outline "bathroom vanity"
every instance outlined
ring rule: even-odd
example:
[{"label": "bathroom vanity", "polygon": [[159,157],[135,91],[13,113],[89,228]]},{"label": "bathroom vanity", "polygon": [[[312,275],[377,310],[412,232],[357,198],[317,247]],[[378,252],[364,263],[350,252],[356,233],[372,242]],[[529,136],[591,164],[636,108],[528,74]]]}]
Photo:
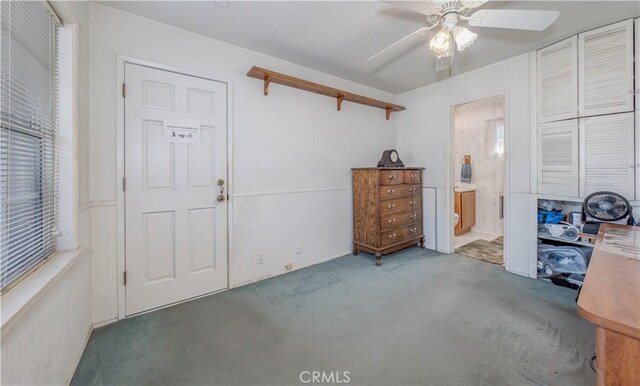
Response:
[{"label": "bathroom vanity", "polygon": [[461,187],[463,186],[454,188],[454,211],[459,215],[459,220],[454,230],[454,234],[457,236],[469,232],[476,222],[476,192],[475,187]]}]

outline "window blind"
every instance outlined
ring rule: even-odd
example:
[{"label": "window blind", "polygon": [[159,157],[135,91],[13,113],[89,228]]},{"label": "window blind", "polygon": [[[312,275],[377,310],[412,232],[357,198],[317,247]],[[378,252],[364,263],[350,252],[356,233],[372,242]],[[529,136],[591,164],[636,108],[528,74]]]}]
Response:
[{"label": "window blind", "polygon": [[0,286],[4,290],[55,252],[57,202],[56,134],[57,128],[57,35],[58,21],[46,2],[30,1],[0,1],[0,8],[0,78],[0,239],[1,271]]}]

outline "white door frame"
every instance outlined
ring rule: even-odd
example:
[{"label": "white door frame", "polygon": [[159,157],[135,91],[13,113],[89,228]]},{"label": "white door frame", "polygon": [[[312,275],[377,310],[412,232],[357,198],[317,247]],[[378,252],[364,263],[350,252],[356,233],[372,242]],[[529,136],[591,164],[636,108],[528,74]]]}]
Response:
[{"label": "white door frame", "polygon": [[122,182],[125,175],[125,165],[124,161],[125,147],[124,137],[125,131],[124,99],[122,95],[122,85],[124,81],[125,64],[129,63],[177,73],[227,84],[227,194],[229,198],[227,202],[227,289],[233,288],[233,267],[231,256],[233,256],[233,202],[232,198],[233,180],[233,170],[232,163],[233,159],[232,132],[232,80],[223,77],[184,69],[121,55],[117,55],[116,107],[117,139],[117,177],[116,182],[117,202],[117,288],[118,319],[126,318],[125,301],[126,292],[124,282],[124,272],[126,267],[125,258],[125,196],[122,187]]},{"label": "white door frame", "polygon": [[510,212],[509,172],[510,168],[509,161],[510,118],[509,111],[509,91],[500,92],[465,98],[466,99],[450,104],[450,124],[448,154],[448,160],[447,167],[450,171],[447,173],[446,198],[446,205],[447,210],[446,221],[449,236],[448,241],[449,245],[446,248],[447,253],[454,253],[454,231],[453,224],[454,202],[454,183],[455,179],[454,156],[454,111],[457,106],[488,99],[503,98],[504,142],[504,173],[503,184],[504,206],[503,242],[504,246],[504,268],[509,271],[509,244],[507,241],[509,238]]}]

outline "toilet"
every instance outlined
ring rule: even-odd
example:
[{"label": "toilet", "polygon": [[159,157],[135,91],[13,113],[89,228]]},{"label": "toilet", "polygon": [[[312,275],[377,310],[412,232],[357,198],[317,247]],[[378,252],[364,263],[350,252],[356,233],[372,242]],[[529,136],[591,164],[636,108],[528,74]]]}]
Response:
[{"label": "toilet", "polygon": [[458,213],[454,213],[453,223],[453,227],[455,228],[459,222],[459,215]]}]

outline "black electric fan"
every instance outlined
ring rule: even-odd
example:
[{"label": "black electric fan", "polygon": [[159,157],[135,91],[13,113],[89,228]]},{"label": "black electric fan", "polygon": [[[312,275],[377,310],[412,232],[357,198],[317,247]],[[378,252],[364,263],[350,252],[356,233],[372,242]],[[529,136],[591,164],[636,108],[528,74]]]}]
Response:
[{"label": "black electric fan", "polygon": [[583,225],[582,234],[597,235],[601,222],[616,222],[625,219],[628,225],[632,225],[631,206],[628,200],[621,195],[617,193],[605,191],[600,191],[588,195],[583,202],[582,207],[582,217]]}]

